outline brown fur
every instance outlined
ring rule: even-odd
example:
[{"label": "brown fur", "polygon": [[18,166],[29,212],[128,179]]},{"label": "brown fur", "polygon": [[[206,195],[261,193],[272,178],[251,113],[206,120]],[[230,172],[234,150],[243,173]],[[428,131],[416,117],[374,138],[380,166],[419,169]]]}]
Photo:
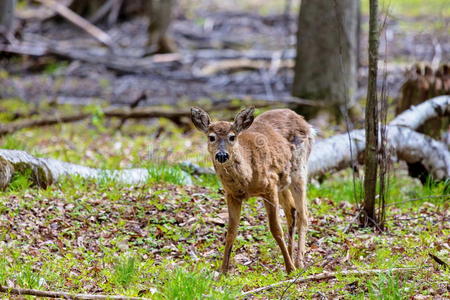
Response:
[{"label": "brown fur", "polygon": [[[242,201],[250,197],[262,197],[268,214],[270,229],[282,252],[287,272],[295,269],[292,257],[295,228],[297,227],[299,234],[297,259],[294,264],[298,267],[303,266],[303,257],[305,249],[305,238],[308,221],[308,215],[306,201],[307,160],[310,152],[314,134],[312,128],[302,117],[289,109],[278,109],[265,112],[253,120],[253,109],[247,109],[238,114],[233,123],[223,121],[211,122],[207,113],[200,109],[192,108],[192,119],[195,125],[209,136],[214,136],[216,140],[208,142],[208,150],[211,155],[215,170],[223,185],[226,195],[230,221],[226,238],[225,253],[222,266],[222,271],[227,273],[232,245],[237,234]],[[280,224],[279,209],[280,203],[285,213],[288,223],[288,248],[284,242],[282,229]],[[214,159],[217,152],[222,150],[230,154],[227,162],[221,163]],[[235,141],[230,141],[230,135],[236,135]]]}]

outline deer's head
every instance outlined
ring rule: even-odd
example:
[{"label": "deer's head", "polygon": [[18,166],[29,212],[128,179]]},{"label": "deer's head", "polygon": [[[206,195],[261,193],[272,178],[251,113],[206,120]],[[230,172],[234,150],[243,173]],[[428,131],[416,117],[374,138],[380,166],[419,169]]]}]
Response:
[{"label": "deer's head", "polygon": [[237,114],[233,122],[222,121],[212,122],[207,112],[197,107],[191,107],[191,119],[196,128],[205,133],[208,139],[208,150],[212,158],[219,163],[225,163],[232,156],[239,134],[250,126],[254,119],[253,115],[254,111],[254,107],[246,108]]}]

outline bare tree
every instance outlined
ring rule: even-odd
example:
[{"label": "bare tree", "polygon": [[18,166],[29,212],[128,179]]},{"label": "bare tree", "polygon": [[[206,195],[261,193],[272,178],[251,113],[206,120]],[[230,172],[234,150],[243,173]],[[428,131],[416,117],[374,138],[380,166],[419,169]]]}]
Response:
[{"label": "bare tree", "polygon": [[378,11],[378,4],[377,0],[370,0],[369,40],[369,66],[368,83],[367,100],[365,116],[366,124],[365,122],[366,144],[364,162],[365,166],[364,189],[365,193],[363,207],[364,212],[363,219],[363,225],[368,225],[373,226],[377,225],[375,210],[377,181],[378,161],[377,155],[378,147],[378,129],[379,123],[377,89],[377,74],[378,52],[378,25],[377,21]]},{"label": "bare tree", "polygon": [[350,106],[353,104],[357,84],[356,80],[358,39],[358,25],[359,1],[351,0],[302,0],[299,16],[297,42],[297,54],[295,70],[295,76],[292,91],[294,96],[311,99],[329,100],[336,107],[346,103]]},{"label": "bare tree", "polygon": [[4,37],[7,40],[11,40],[12,28],[13,30],[14,13],[16,1],[14,0],[0,0],[0,37]]}]

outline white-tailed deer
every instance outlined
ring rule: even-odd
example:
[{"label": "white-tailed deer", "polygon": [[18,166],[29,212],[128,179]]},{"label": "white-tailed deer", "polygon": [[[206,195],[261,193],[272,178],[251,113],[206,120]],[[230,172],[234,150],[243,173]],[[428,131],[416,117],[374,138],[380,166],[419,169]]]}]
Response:
[{"label": "white-tailed deer", "polygon": [[[196,127],[208,136],[208,149],[216,171],[223,185],[225,192],[229,215],[229,220],[222,269],[224,273],[228,272],[231,249],[236,236],[240,219],[241,205],[244,200],[250,197],[258,196],[263,198],[268,217],[270,230],[282,252],[287,272],[291,272],[297,267],[303,267],[303,259],[305,248],[305,239],[308,223],[308,213],[306,199],[307,177],[307,161],[309,156],[314,135],[314,129],[305,121],[303,117],[288,109],[278,109],[265,112],[254,119],[254,108],[247,108],[237,114],[233,123],[224,121],[212,122],[207,112],[194,106],[191,110],[191,118]],[[279,215],[279,205],[280,203],[286,215],[288,226],[288,247],[285,243]],[[293,241],[296,227],[299,235],[295,265],[293,259]]]}]

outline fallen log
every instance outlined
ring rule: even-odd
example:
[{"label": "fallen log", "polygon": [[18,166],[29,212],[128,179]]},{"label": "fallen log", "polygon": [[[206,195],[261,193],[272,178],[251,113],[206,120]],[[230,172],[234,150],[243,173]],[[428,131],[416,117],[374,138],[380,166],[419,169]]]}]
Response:
[{"label": "fallen log", "polygon": [[[387,139],[388,145],[400,160],[403,160],[409,163],[415,163],[420,162],[426,169],[430,175],[439,180],[446,178],[450,178],[450,154],[446,145],[424,135],[413,131],[429,120],[438,117],[446,117],[450,116],[450,96],[440,96],[429,100],[417,106],[412,107],[399,115],[391,122],[387,125]],[[365,134],[363,130],[355,130],[345,134],[341,134],[322,140],[316,142],[313,147],[309,162],[309,172],[312,176],[316,176],[341,170],[350,167],[356,163],[360,155],[364,152],[365,146]]]},{"label": "fallen log", "polygon": [[133,300],[145,300],[150,298],[135,297],[123,296],[122,295],[118,296],[105,295],[93,294],[74,294],[65,292],[53,291],[46,291],[33,289],[17,288],[8,287],[0,286],[0,292],[9,295],[29,295],[38,297],[55,298],[69,299],[86,300],[90,299],[92,300],[99,299],[97,300],[104,299],[110,299]]},{"label": "fallen log", "polygon": [[[8,150],[0,149],[0,184],[0,189],[6,188],[13,177],[13,174],[17,172],[23,173],[29,170],[31,171],[30,178],[35,185],[44,188],[67,177],[78,177],[86,179],[90,179],[96,181],[109,181],[123,184],[138,185],[147,182],[150,178],[149,168],[138,168],[119,170],[109,170],[93,168],[70,163],[48,158],[38,158],[27,153],[28,152],[17,150]],[[191,179],[186,172],[184,180],[184,184],[192,184]]]},{"label": "fallen log", "polygon": [[[450,154],[446,145],[427,136],[419,133],[407,128],[403,128],[395,126],[387,126],[387,143],[397,158],[408,163],[421,163],[432,177],[437,180],[443,180],[450,177]],[[364,151],[365,147],[365,134],[363,130],[355,130],[347,134],[340,134],[327,139],[318,141],[314,144],[308,165],[309,169],[309,174],[313,177],[335,172],[350,167],[356,163]]]},{"label": "fallen log", "polygon": [[[387,142],[398,159],[411,163],[420,162],[435,179],[442,180],[450,177],[450,153],[446,145],[411,129],[421,125],[416,122],[417,118],[425,123],[428,119],[440,116],[448,116],[450,112],[450,96],[440,96],[402,113],[387,126]],[[4,176],[0,180],[4,188],[8,183],[14,171],[21,170],[25,168],[32,170],[34,182],[40,186],[45,187],[65,176],[79,176],[83,178],[99,179],[107,177],[120,182],[131,184],[138,184],[148,181],[148,170],[143,168],[122,170],[108,170],[96,169],[51,159],[37,158],[22,151],[0,149],[0,175]],[[341,134],[319,141],[314,144],[308,166],[310,174],[313,177],[340,170],[350,167],[365,148],[364,130],[355,130],[347,134]],[[194,168],[196,174],[210,173],[210,169]],[[132,109],[128,109],[126,116],[131,115]],[[188,112],[177,112],[183,115]],[[411,125],[407,121],[411,119]]]}]

